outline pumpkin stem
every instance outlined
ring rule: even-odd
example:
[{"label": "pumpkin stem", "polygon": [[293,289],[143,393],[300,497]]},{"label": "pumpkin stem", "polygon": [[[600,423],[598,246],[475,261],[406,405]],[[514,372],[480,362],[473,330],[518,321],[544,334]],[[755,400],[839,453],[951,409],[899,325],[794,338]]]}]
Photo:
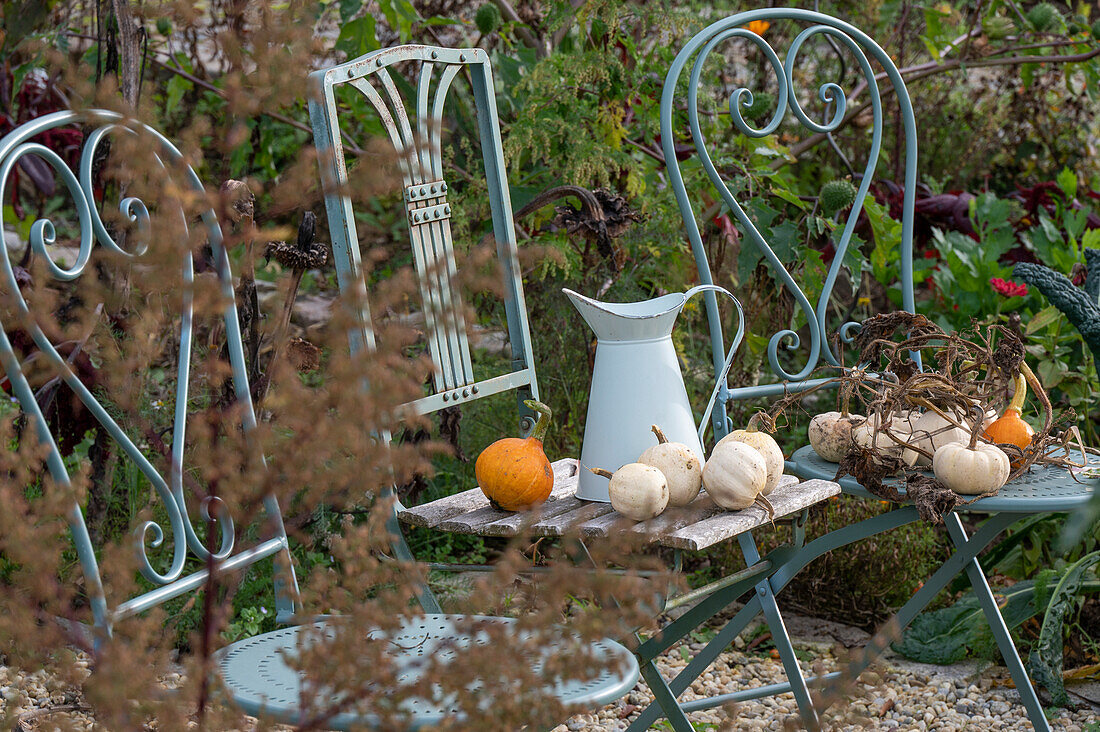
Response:
[{"label": "pumpkin stem", "polygon": [[1021,370],[1013,379],[1014,385],[1014,393],[1012,398],[1004,413],[1013,410],[1020,416],[1027,394],[1027,381]]},{"label": "pumpkin stem", "polygon": [[668,439],[660,428],[655,424],[651,426],[651,430],[655,435],[657,439],[659,444],[664,444],[668,443]]},{"label": "pumpkin stem", "polygon": [[613,474],[609,471],[599,468],[587,468],[590,472],[599,476],[609,479],[613,478]]},{"label": "pumpkin stem", "polygon": [[1026,361],[1021,361],[1020,368],[1020,372],[1042,405],[1044,410],[1044,421],[1042,433],[1048,435],[1053,421],[1053,409],[1048,396],[1034,373],[1026,363]]},{"label": "pumpkin stem", "polygon": [[745,430],[748,432],[756,432],[759,430],[758,421],[764,413],[759,411],[751,416],[747,422]]},{"label": "pumpkin stem", "polygon": [[982,425],[985,418],[985,409],[979,404],[973,404],[970,410],[976,414],[976,420],[971,430],[970,438],[969,442],[968,449],[975,450],[979,434],[984,431]]},{"label": "pumpkin stem", "polygon": [[762,494],[758,494],[754,499],[754,503],[764,508],[768,515],[770,521],[774,527],[775,510],[770,501]]},{"label": "pumpkin stem", "polygon": [[529,439],[533,439],[542,442],[552,419],[552,410],[545,404],[536,400],[530,399],[523,402],[529,408],[539,413],[539,417]]}]

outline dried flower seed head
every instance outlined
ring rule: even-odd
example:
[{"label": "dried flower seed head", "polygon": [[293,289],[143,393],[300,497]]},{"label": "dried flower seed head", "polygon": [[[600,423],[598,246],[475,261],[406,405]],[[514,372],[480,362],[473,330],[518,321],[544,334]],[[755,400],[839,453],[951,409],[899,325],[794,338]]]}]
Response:
[{"label": "dried flower seed head", "polygon": [[322,267],[327,261],[327,251],[323,245],[315,242],[311,243],[307,249],[303,250],[282,241],[274,241],[268,243],[266,255],[268,259],[274,259],[285,268],[293,270],[304,270]]},{"label": "dried flower seed head", "polygon": [[593,240],[598,239],[603,230],[608,237],[616,238],[624,234],[631,224],[640,220],[639,214],[631,209],[624,197],[612,191],[601,188],[592,191],[604,214],[604,220],[600,221],[591,217],[584,207],[578,209],[568,204],[556,208],[555,224],[565,228],[570,235],[579,234]]},{"label": "dried flower seed head", "polygon": [[303,373],[314,371],[321,365],[321,349],[303,338],[294,338],[289,341],[286,347],[286,355],[289,362],[298,372]]},{"label": "dried flower seed head", "polygon": [[274,259],[283,267],[293,270],[315,269],[324,266],[327,261],[327,250],[324,245],[315,241],[316,218],[312,211],[305,211],[299,226],[296,244],[293,247],[282,241],[274,241],[268,243],[265,257],[269,259]]},{"label": "dried flower seed head", "polygon": [[225,197],[228,205],[227,212],[233,223],[239,223],[243,218],[253,219],[255,210],[255,197],[248,186],[243,180],[227,179],[220,188],[221,195]]},{"label": "dried flower seed head", "polygon": [[997,330],[1002,336],[997,348],[993,351],[992,358],[993,364],[1005,374],[1010,377],[1019,371],[1025,356],[1024,345],[1019,335],[1011,330],[1002,326],[997,326]]}]

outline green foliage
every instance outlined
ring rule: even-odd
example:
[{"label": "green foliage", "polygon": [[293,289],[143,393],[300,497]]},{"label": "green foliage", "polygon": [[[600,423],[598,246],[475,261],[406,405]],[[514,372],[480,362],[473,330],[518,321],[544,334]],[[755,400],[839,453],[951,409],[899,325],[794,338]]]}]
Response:
[{"label": "green foliage", "polygon": [[932,275],[933,281],[940,293],[949,293],[951,307],[940,310],[936,319],[944,328],[957,329],[965,326],[971,318],[1006,312],[1019,308],[1024,302],[1019,298],[1006,298],[991,288],[990,281],[995,278],[1011,278],[1011,268],[1001,263],[1002,258],[1017,243],[1016,235],[1009,219],[1012,208],[1010,202],[997,198],[994,194],[984,193],[971,201],[970,215],[978,235],[977,247],[972,239],[957,231],[933,230],[933,243],[944,266],[938,267]]},{"label": "green foliage", "polygon": [[1028,659],[1029,675],[1036,681],[1046,687],[1056,705],[1065,706],[1069,704],[1069,698],[1065,692],[1062,678],[1063,660],[1063,622],[1067,614],[1077,603],[1086,586],[1085,573],[1100,561],[1100,550],[1085,556],[1067,568],[1051,595],[1045,613],[1039,638]]},{"label": "green foliage", "polygon": [[983,29],[988,37],[992,40],[1001,40],[1008,36],[1014,27],[1012,20],[1002,15],[995,15],[985,19],[983,23]]},{"label": "green foliage", "polygon": [[1055,30],[1064,22],[1058,8],[1047,2],[1042,2],[1032,7],[1025,15],[1028,21],[1035,30],[1041,32]]},{"label": "green foliage", "polygon": [[228,624],[222,634],[223,639],[228,643],[260,634],[273,619],[269,617],[266,607],[247,607],[240,610],[233,621]]},{"label": "green foliage", "polygon": [[775,108],[776,100],[772,94],[765,92],[760,92],[753,95],[753,100],[752,104],[745,108],[742,113],[744,118],[749,121],[755,122],[763,118]]},{"label": "green foliage", "polygon": [[[930,525],[919,521],[825,554],[814,562],[812,571],[796,575],[784,593],[799,611],[873,631],[910,597],[947,556],[946,546]],[[806,531],[807,541],[890,510],[891,506],[883,502],[840,496],[819,504],[812,509]],[[725,547],[711,552],[712,563],[732,562],[738,554],[735,547]],[[762,539],[762,548],[766,550],[786,539],[786,528],[781,528],[777,533]]]},{"label": "green foliage", "polygon": [[819,204],[825,216],[830,217],[836,213],[850,207],[854,201],[857,193],[855,186],[849,180],[833,180],[826,183],[821,189],[819,196]]},{"label": "green foliage", "polygon": [[496,31],[500,26],[502,20],[500,10],[496,4],[492,2],[487,2],[480,6],[475,15],[475,24],[480,32],[487,35]]},{"label": "green foliage", "polygon": [[[969,656],[992,659],[997,657],[998,650],[978,599],[970,592],[949,607],[924,612],[917,616],[903,635],[901,640],[892,645],[895,651],[914,661],[944,665],[958,662]],[[1010,631],[1018,628],[1026,621],[1038,614],[1050,619],[1053,606],[1044,603],[1058,579],[1048,573],[998,590],[994,595],[1001,613]],[[1094,581],[1084,585],[1077,585],[1076,591],[1100,592],[1100,582]],[[1057,667],[1061,668],[1061,626],[1059,617],[1058,624]]]},{"label": "green foliage", "polygon": [[[1018,632],[1026,621],[1034,617],[1042,619],[1038,637],[1016,637],[1017,645],[1032,645],[1028,663],[1032,678],[1046,686],[1064,704],[1061,680],[1063,640],[1074,635],[1081,637],[1085,632],[1076,619],[1086,596],[1100,592],[1100,581],[1095,574],[1095,564],[1100,561],[1100,527],[1094,526],[1077,544],[1060,551],[1055,544],[1067,520],[1064,515],[1039,515],[1023,519],[1012,526],[1004,538],[983,556],[983,563],[992,573],[1019,580],[997,592],[998,605],[1010,629]],[[979,606],[964,577],[958,577],[949,589],[955,592],[967,590],[953,605],[939,610],[927,611],[916,618],[894,649],[913,660],[931,663],[953,663],[969,656],[996,658],[996,649]]]}]

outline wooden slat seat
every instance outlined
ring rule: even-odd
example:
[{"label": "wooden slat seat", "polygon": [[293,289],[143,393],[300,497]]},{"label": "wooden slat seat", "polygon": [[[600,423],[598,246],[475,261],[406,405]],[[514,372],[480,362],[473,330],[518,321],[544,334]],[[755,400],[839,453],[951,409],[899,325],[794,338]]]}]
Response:
[{"label": "wooden slat seat", "polygon": [[754,506],[742,511],[728,511],[717,506],[705,491],[687,507],[670,507],[658,517],[645,522],[635,522],[620,515],[608,504],[583,501],[574,496],[581,467],[576,459],[566,458],[552,463],[555,479],[551,495],[543,505],[526,512],[510,512],[492,507],[482,491],[477,487],[424,504],[399,510],[398,518],[408,524],[457,533],[496,537],[511,537],[526,531],[535,536],[556,537],[578,530],[584,538],[606,538],[622,531],[636,534],[647,542],[678,549],[700,550],[735,537],[745,532],[799,512],[821,501],[840,494],[838,483],[817,479],[802,481],[793,476],[784,476],[769,498],[775,510],[773,520],[762,507]]}]

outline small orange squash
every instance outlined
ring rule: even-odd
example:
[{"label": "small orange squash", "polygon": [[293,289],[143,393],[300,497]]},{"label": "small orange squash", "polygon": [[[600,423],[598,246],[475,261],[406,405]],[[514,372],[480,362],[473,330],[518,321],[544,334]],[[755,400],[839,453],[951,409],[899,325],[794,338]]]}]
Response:
[{"label": "small orange squash", "polygon": [[493,443],[483,450],[475,462],[475,475],[479,485],[493,506],[510,511],[523,510],[543,503],[549,496],[553,487],[554,477],[550,463],[544,452],[542,442],[553,415],[549,407],[535,400],[525,400],[525,405],[541,414],[530,436],[526,438],[503,438]]},{"label": "small orange squash", "polygon": [[1018,373],[1014,380],[1015,389],[1012,400],[998,419],[989,425],[983,435],[987,439],[994,443],[1011,444],[1023,449],[1027,448],[1030,444],[1034,435],[1034,430],[1021,416],[1023,406],[1027,391],[1026,379],[1023,373]]}]

